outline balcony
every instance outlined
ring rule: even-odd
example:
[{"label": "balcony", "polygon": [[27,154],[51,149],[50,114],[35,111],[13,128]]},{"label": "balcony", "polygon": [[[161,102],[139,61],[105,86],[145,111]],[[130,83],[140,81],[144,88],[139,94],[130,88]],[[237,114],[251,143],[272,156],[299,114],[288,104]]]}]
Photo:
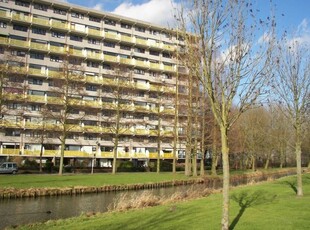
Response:
[{"label": "balcony", "polygon": [[135,65],[139,67],[146,68],[150,67],[149,66],[147,62],[138,60],[135,60]]},{"label": "balcony", "polygon": [[34,95],[27,95],[27,100],[32,102],[43,103],[44,103],[46,99],[45,98],[44,96]]},{"label": "balcony", "polygon": [[150,63],[150,68],[153,69],[157,70],[161,69],[160,66],[160,64],[158,63]]},{"label": "balcony", "polygon": [[35,24],[39,25],[48,26],[50,25],[50,23],[48,19],[39,18],[33,17],[32,19],[32,23]]},{"label": "balcony", "polygon": [[117,155],[118,158],[130,158],[131,156],[129,155],[132,155],[128,152],[118,152]]},{"label": "balcony", "polygon": [[132,65],[132,59],[124,58],[120,58],[120,63],[130,65]]},{"label": "balcony", "polygon": [[26,41],[14,39],[10,39],[10,45],[15,46],[26,48],[30,47],[29,46],[29,41]]},{"label": "balcony", "polygon": [[104,35],[106,39],[119,40],[118,34],[110,33],[105,33],[105,35]]},{"label": "balcony", "polygon": [[97,30],[89,28],[88,30],[88,34],[91,35],[101,37],[102,36],[102,32],[99,30]]},{"label": "balcony", "polygon": [[167,71],[171,72],[175,72],[175,70],[173,66],[164,65],[164,70]]},{"label": "balcony", "polygon": [[46,51],[48,50],[48,46],[47,44],[32,42],[30,44],[30,48],[33,49],[37,50]]},{"label": "balcony", "polygon": [[137,38],[136,39],[136,44],[143,45],[144,46],[148,46],[147,42],[148,41],[143,39]]},{"label": "balcony", "polygon": [[17,20],[17,21],[30,23],[31,21],[31,17],[27,15],[21,14],[13,14],[12,17],[13,20]]},{"label": "balcony", "polygon": [[66,48],[65,47],[57,46],[50,45],[50,52],[63,54],[66,53]]},{"label": "balcony", "polygon": [[87,58],[99,60],[103,60],[102,54],[101,53],[91,52],[87,52],[86,57],[87,55]]},{"label": "balcony", "polygon": [[131,36],[121,35],[121,41],[129,43],[132,43],[133,41],[132,37]]},{"label": "balcony", "polygon": [[6,37],[0,37],[0,44],[8,44],[8,38]]},{"label": "balcony", "polygon": [[111,62],[118,62],[118,57],[116,56],[108,55],[104,55],[104,61]]},{"label": "balcony", "polygon": [[0,10],[0,16],[1,18],[5,18],[10,19],[11,17],[10,12],[8,11]]},{"label": "balcony", "polygon": [[45,71],[42,71],[42,69],[29,68],[28,70],[28,74],[31,75],[36,75],[45,76]]},{"label": "balcony", "polygon": [[171,45],[164,44],[163,46],[163,50],[164,49],[168,51],[172,51],[171,52],[175,51],[175,46]]},{"label": "balcony", "polygon": [[113,158],[114,153],[112,152],[101,152],[101,157],[106,158]]},{"label": "balcony", "polygon": [[48,76],[54,78],[62,78],[62,72],[60,71],[48,70]]},{"label": "balcony", "polygon": [[75,56],[84,57],[83,52],[82,50],[70,48],[69,50],[69,54],[73,56]]},{"label": "balcony", "polygon": [[68,24],[65,22],[56,21],[52,20],[51,24],[53,28],[55,28],[63,30],[69,30]]}]

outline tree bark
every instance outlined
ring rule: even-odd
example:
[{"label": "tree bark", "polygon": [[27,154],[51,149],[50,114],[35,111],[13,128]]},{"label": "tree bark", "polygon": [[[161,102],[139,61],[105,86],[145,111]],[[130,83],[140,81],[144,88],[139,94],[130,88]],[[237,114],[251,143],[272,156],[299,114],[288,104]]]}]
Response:
[{"label": "tree bark", "polygon": [[295,129],[296,135],[296,144],[295,148],[296,156],[296,160],[297,168],[296,166],[297,172],[297,196],[303,196],[302,178],[302,174],[301,159],[301,147],[302,143],[301,138],[301,124],[300,126],[298,121]]},{"label": "tree bark", "polygon": [[59,170],[59,175],[62,175],[63,173],[63,168],[64,156],[65,146],[65,142],[66,138],[64,133],[61,137],[60,142],[61,140],[61,150],[60,155],[61,155],[60,159]]},{"label": "tree bark", "polygon": [[228,144],[227,127],[223,126],[221,126],[221,133],[222,153],[223,173],[223,196],[222,225],[222,230],[229,230],[229,184],[230,180],[229,163],[229,148]]}]

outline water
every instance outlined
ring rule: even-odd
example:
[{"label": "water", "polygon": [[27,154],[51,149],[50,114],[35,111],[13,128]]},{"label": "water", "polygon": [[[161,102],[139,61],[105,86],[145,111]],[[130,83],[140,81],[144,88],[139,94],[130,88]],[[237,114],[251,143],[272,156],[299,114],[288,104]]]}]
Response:
[{"label": "water", "polygon": [[[109,206],[114,200],[116,198],[124,193],[131,195],[139,196],[144,191],[140,190],[141,191],[131,191],[111,192],[95,194],[87,194],[72,196],[45,197],[33,198],[14,199],[0,200],[0,229],[3,229],[8,226],[12,226],[37,222],[41,222],[53,219],[67,218],[82,215],[80,214],[91,212],[106,212]],[[186,186],[171,187],[150,190],[155,196],[165,197],[169,196],[175,192],[181,191],[185,191],[192,186]],[[205,185],[194,185],[196,189],[201,188]]]}]

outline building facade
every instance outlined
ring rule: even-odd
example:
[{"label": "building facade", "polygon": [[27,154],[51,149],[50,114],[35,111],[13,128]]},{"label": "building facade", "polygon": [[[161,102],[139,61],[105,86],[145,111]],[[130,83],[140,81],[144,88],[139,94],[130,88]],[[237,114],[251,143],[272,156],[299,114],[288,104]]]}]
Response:
[{"label": "building facade", "polygon": [[125,159],[156,159],[159,151],[162,159],[173,159],[172,150],[176,145],[180,158],[185,148],[181,137],[183,130],[181,123],[186,120],[185,111],[176,107],[176,98],[181,101],[186,97],[186,85],[179,73],[175,53],[176,49],[181,43],[175,31],[148,23],[61,2],[40,0],[29,1],[25,0],[0,0],[1,103],[0,156],[22,155],[37,157],[43,145],[43,157],[59,157],[60,138],[64,128],[66,137],[65,158],[88,158],[96,155],[97,160],[103,165],[108,165],[113,155],[113,148],[117,140],[118,158]]}]

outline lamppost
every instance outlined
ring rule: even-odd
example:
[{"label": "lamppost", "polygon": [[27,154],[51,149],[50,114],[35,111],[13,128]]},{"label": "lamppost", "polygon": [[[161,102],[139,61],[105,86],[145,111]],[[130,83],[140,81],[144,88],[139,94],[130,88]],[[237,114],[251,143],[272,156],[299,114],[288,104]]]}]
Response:
[{"label": "lamppost", "polygon": [[92,161],[91,174],[93,174],[94,170],[94,166],[96,162],[96,154],[99,150],[100,148],[100,144],[97,140],[96,145],[96,151],[94,152]]}]

